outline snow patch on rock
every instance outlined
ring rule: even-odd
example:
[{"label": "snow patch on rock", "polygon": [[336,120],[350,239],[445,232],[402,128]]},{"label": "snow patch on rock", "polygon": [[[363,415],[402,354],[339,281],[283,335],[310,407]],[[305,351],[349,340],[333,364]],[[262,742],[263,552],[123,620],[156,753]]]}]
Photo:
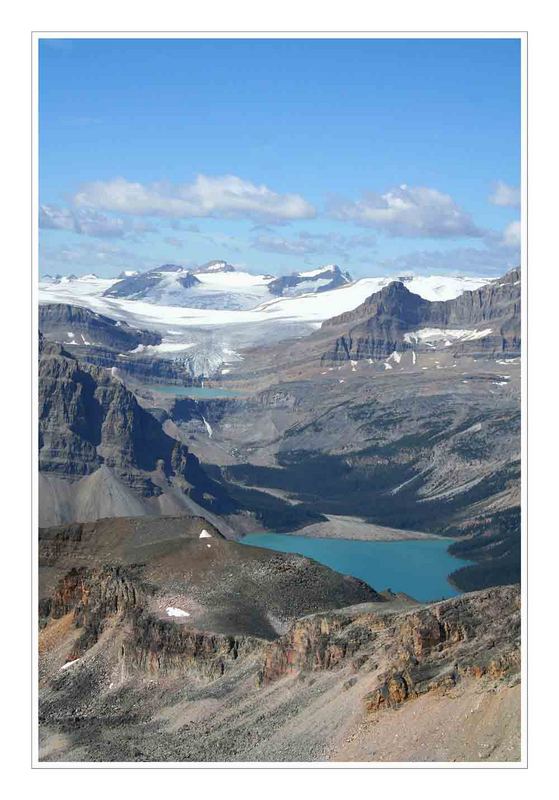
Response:
[{"label": "snow patch on rock", "polygon": [[171,617],[189,617],[190,613],[180,608],[168,606],[166,610],[167,615]]}]

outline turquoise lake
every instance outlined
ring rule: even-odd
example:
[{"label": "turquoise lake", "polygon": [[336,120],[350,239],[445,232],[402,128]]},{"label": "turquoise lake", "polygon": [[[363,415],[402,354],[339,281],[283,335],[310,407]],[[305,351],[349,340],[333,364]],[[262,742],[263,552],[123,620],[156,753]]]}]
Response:
[{"label": "turquoise lake", "polygon": [[188,397],[194,399],[204,399],[236,397],[241,396],[241,393],[231,390],[210,387],[190,386],[182,386],[166,384],[156,384],[147,387],[160,393],[171,395],[178,397]]},{"label": "turquoise lake", "polygon": [[264,533],[247,535],[241,541],[245,545],[262,547],[284,552],[297,553],[311,558],[341,573],[359,578],[378,591],[389,589],[406,593],[420,601],[439,600],[457,595],[461,593],[449,584],[447,577],[450,573],[469,563],[451,556],[447,551],[451,540],[437,539],[395,541],[366,541],[312,538],[287,534]]}]

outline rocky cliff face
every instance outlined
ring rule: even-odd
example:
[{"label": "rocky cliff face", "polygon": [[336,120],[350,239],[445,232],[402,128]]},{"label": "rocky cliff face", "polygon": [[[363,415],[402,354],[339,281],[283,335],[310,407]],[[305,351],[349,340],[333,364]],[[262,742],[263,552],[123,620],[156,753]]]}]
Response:
[{"label": "rocky cliff face", "polygon": [[479,677],[488,674],[494,677],[517,675],[520,668],[520,597],[518,587],[511,586],[475,593],[415,610],[395,612],[389,610],[340,612],[314,616],[297,621],[287,633],[267,647],[259,679],[264,686],[286,676],[306,671],[331,670],[348,661],[356,672],[365,667],[374,674],[376,686],[365,699],[368,710],[395,705],[436,688],[455,686],[464,675]]},{"label": "rocky cliff face", "polygon": [[[135,568],[76,569],[61,580],[50,599],[42,604],[43,626],[40,635],[40,722],[42,757],[46,760],[264,761],[361,760],[516,760],[519,756],[519,734],[520,618],[518,587],[502,587],[423,607],[401,601],[362,604],[295,619],[287,632],[269,641],[254,635],[217,632],[154,613],[152,587]],[[357,742],[366,754],[360,758],[343,756]],[[489,723],[478,711],[487,703],[491,705]],[[437,737],[430,730],[431,718],[437,719]],[[440,729],[449,732],[441,749]],[[417,752],[417,741],[422,742],[423,758]]]},{"label": "rocky cliff face", "polygon": [[98,347],[78,347],[72,349],[72,353],[84,364],[89,364],[111,370],[116,370],[115,374],[126,378],[130,377],[135,381],[144,385],[151,384],[176,384],[181,386],[192,385],[199,376],[188,361],[173,360],[142,354],[130,354],[117,352],[115,349]]},{"label": "rocky cliff face", "polygon": [[39,329],[46,338],[56,341],[68,347],[107,347],[123,352],[133,350],[140,345],[158,345],[161,341],[161,336],[156,333],[131,327],[125,322],[120,322],[82,307],[65,304],[48,304],[39,306]]},{"label": "rocky cliff face", "polygon": [[445,302],[436,303],[433,312],[433,322],[438,314],[442,323],[449,326],[462,324],[471,325],[497,320],[513,319],[520,321],[521,275],[520,268],[512,269],[502,277],[474,291],[466,291],[456,298]]},{"label": "rocky cliff face", "polygon": [[120,486],[128,487],[135,495],[145,498],[161,495],[173,483],[178,491],[184,492],[210,506],[232,509],[234,505],[227,501],[224,490],[208,478],[196,457],[189,452],[186,446],[165,434],[159,421],[139,405],[134,396],[120,381],[113,379],[106,370],[82,364],[61,347],[41,339],[39,374],[39,467],[42,475],[72,480],[91,475],[102,469],[114,476]]},{"label": "rocky cliff face", "polygon": [[[428,301],[409,291],[402,282],[393,282],[370,297],[356,309],[325,321],[318,336],[331,330],[339,333],[324,354],[322,360],[385,359],[394,351],[423,350],[421,329],[435,329],[450,335],[441,335],[441,345],[448,346],[447,342],[460,352],[477,350],[508,355],[519,355],[521,342],[520,323],[520,270],[514,269],[501,278],[473,291],[467,291],[455,299],[444,301]],[[452,335],[453,329],[458,331],[456,341]]]},{"label": "rocky cliff face", "polygon": [[195,375],[189,361],[172,360],[160,357],[158,353],[146,349],[161,342],[161,334],[132,327],[125,322],[115,320],[82,307],[65,304],[45,304],[39,306],[39,329],[45,339],[62,345],[66,351],[83,363],[118,370],[118,374],[128,375],[143,383],[178,383],[182,385],[190,383]]},{"label": "rocky cliff face", "polygon": [[156,420],[139,406],[133,395],[118,381],[111,378],[107,371],[83,365],[60,347],[46,343],[42,348],[39,366],[39,462],[41,470],[69,475],[88,475],[103,464],[113,468],[121,477],[129,479],[134,472],[153,472],[162,461],[165,474],[171,474],[174,460],[180,455],[174,453],[177,443],[164,434]]},{"label": "rocky cliff face", "polygon": [[66,664],[84,656],[96,643],[104,630],[118,619],[126,622],[127,636],[121,647],[122,668],[128,673],[139,672],[153,676],[170,672],[177,674],[193,671],[209,677],[223,676],[228,663],[254,650],[260,642],[254,637],[226,635],[191,629],[157,617],[147,611],[148,597],[153,594],[153,587],[142,583],[133,567],[125,568],[119,566],[92,569],[82,568],[72,569],[58,584],[52,596],[41,603],[41,616],[43,626],[70,614],[79,633],[66,657]]}]

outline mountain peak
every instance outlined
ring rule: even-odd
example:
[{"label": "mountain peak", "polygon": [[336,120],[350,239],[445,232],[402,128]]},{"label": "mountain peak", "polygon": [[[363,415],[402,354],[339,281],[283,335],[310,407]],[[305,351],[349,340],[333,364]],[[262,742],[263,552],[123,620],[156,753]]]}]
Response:
[{"label": "mountain peak", "polygon": [[161,272],[178,272],[187,271],[185,267],[173,264],[165,264],[158,267],[150,271]]},{"label": "mountain peak", "polygon": [[347,283],[352,281],[351,275],[347,271],[345,272],[336,264],[328,264],[313,270],[305,271],[292,274],[300,278],[307,279],[319,278],[328,276],[343,283]]},{"label": "mountain peak", "polygon": [[354,323],[373,318],[392,318],[400,320],[409,320],[412,324],[418,317],[419,309],[428,302],[418,295],[413,293],[399,280],[393,280],[371,295],[362,303],[354,309],[324,321],[321,327],[328,327],[348,323]]},{"label": "mountain peak", "polygon": [[271,293],[280,296],[303,294],[310,292],[322,292],[337,288],[352,282],[351,276],[346,272],[342,272],[338,265],[330,264],[313,270],[302,272],[298,272],[281,276],[270,282],[268,286]]},{"label": "mountain peak", "polygon": [[225,261],[221,260],[212,260],[203,265],[199,268],[194,271],[200,273],[213,273],[218,272],[227,273],[236,272],[235,267]]},{"label": "mountain peak", "polygon": [[[385,296],[394,296],[402,293],[405,294],[412,294],[405,284],[401,279],[397,279],[389,282],[388,284],[381,288],[379,292],[374,294],[379,294]],[[370,296],[373,297],[374,295]]]}]

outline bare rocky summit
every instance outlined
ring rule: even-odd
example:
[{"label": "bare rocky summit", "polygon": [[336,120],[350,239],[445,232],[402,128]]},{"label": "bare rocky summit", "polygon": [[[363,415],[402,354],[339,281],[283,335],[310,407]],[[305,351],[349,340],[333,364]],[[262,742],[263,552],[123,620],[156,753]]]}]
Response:
[{"label": "bare rocky summit", "polygon": [[[175,516],[169,517],[119,518],[40,529],[39,537],[39,557],[41,580],[42,614],[51,617],[54,608],[63,609],[70,585],[74,604],[85,602],[102,576],[118,575],[130,588],[127,610],[141,606],[146,612],[150,607],[157,617],[165,618],[164,605],[179,606],[190,613],[181,619],[181,625],[190,630],[209,630],[214,633],[255,635],[264,638],[273,638],[294,619],[304,614],[357,602],[372,601],[383,602],[384,598],[362,582],[352,577],[343,576],[316,562],[295,554],[285,554],[228,541],[202,517]],[[114,590],[119,593],[117,580]]]}]

